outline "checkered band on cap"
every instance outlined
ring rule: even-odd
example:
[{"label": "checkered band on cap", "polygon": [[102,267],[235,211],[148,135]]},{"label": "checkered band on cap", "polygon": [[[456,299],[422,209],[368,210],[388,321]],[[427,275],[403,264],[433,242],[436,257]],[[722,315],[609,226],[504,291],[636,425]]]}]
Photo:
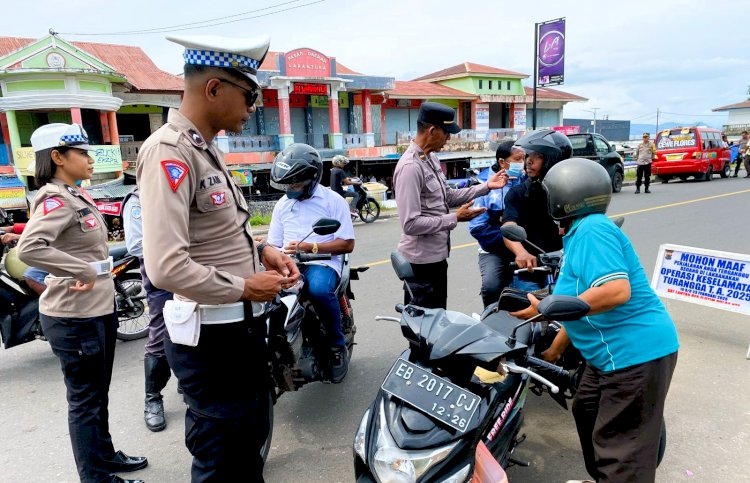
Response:
[{"label": "checkered band on cap", "polygon": [[63,135],[60,139],[61,145],[66,145],[83,144],[88,142],[88,138],[79,134],[74,135]]},{"label": "checkered band on cap", "polygon": [[204,50],[186,49],[182,56],[187,64],[212,66],[213,67],[236,68],[243,68],[252,70],[254,73],[258,69],[260,62],[252,58],[236,54]]}]

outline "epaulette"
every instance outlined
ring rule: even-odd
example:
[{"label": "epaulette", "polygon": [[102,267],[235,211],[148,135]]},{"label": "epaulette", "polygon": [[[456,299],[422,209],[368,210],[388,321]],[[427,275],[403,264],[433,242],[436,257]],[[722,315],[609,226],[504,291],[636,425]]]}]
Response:
[{"label": "epaulette", "polygon": [[166,124],[162,134],[159,139],[160,143],[171,145],[176,147],[182,134],[176,127],[170,124]]}]

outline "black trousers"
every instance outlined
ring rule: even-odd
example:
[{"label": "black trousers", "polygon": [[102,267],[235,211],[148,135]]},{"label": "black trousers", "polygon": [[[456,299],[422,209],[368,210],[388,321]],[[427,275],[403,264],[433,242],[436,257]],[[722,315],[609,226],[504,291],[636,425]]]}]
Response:
[{"label": "black trousers", "polygon": [[593,479],[600,483],[651,483],[655,481],[658,453],[665,401],[677,359],[677,352],[659,359],[620,370],[605,373],[588,366],[584,371],[572,408],[587,470]]},{"label": "black trousers", "polygon": [[[404,293],[404,304],[411,304],[426,308],[447,308],[447,274],[448,264],[446,259],[441,261],[433,263],[421,264],[411,263],[414,274],[413,278],[405,282]],[[414,294],[412,299],[406,287],[407,284]]]},{"label": "black trousers", "polygon": [[101,482],[111,474],[106,468],[106,461],[114,458],[115,453],[108,425],[108,394],[112,372],[118,320],[115,314],[92,318],[66,318],[52,317],[40,314],[42,329],[55,355],[59,358],[67,391],[69,433],[75,460],[81,483]]},{"label": "black trousers", "polygon": [[[185,418],[185,443],[193,458],[191,477],[193,483],[223,482],[232,481],[263,482],[263,461],[260,453],[269,432],[269,405],[270,378],[268,350],[265,341],[265,320],[249,318],[243,322],[215,325],[202,325],[198,347],[173,344],[167,335],[165,342],[167,358],[182,387],[187,408]],[[249,303],[245,309],[245,314],[253,314]]]},{"label": "black trousers", "polygon": [[145,357],[165,358],[164,340],[166,337],[166,329],[163,316],[163,308],[167,300],[173,299],[173,293],[160,289],[154,286],[149,279],[145,269],[145,265],[141,258],[141,273],[145,290],[146,290],[150,318],[149,323],[149,332],[148,339],[145,346]]},{"label": "black trousers", "polygon": [[636,180],[636,188],[639,189],[642,183],[642,178],[646,189],[648,189],[650,184],[651,170],[652,166],[650,163],[642,165],[640,163],[637,167]]},{"label": "black trousers", "polygon": [[494,253],[480,253],[478,260],[482,282],[480,293],[485,308],[491,304],[497,302],[500,294],[503,289],[511,284],[513,277],[513,271],[509,265],[509,262],[499,255]]},{"label": "black trousers", "polygon": [[735,165],[734,174],[735,176],[739,173],[740,168],[743,164],[743,159],[744,161],[745,156],[738,154],[736,158],[735,159]]}]

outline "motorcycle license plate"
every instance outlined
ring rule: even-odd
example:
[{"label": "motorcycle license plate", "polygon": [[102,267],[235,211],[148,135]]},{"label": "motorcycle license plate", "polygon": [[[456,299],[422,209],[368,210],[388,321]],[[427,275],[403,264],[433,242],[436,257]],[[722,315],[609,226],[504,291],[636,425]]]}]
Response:
[{"label": "motorcycle license plate", "polygon": [[382,389],[392,395],[402,400],[431,417],[444,423],[461,432],[466,432],[480,402],[480,397],[449,381],[417,366],[403,359],[398,359],[383,382]]}]

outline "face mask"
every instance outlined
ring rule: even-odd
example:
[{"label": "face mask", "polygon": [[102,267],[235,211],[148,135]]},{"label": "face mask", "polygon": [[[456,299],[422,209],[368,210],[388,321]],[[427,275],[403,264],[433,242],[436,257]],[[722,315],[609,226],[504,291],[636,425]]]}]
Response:
[{"label": "face mask", "polygon": [[298,199],[302,197],[305,193],[305,190],[288,190],[287,189],[286,194],[289,199]]},{"label": "face mask", "polygon": [[524,167],[524,163],[510,163],[509,169],[507,171],[508,176],[517,178],[521,176],[523,172]]},{"label": "face mask", "polygon": [[82,180],[77,180],[75,183],[76,186],[79,187],[82,185]]}]

